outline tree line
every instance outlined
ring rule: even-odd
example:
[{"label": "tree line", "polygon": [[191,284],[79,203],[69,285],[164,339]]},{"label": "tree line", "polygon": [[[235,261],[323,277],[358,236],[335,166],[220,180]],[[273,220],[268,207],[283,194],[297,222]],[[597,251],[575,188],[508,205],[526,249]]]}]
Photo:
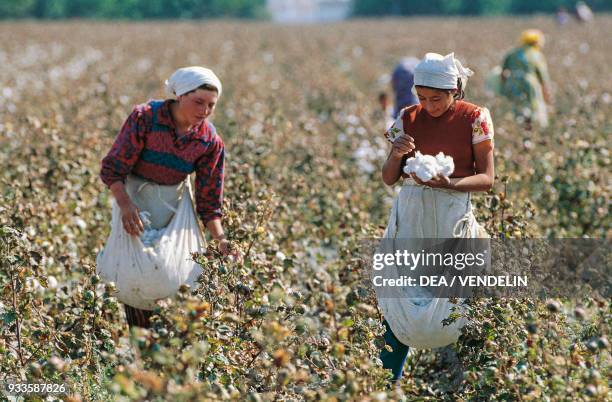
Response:
[{"label": "tree line", "polygon": [[[575,8],[576,0],[540,0],[536,1],[530,0],[430,0],[426,1],[418,0],[354,0],[353,9],[353,15],[364,17],[369,16],[402,15],[493,15],[516,14],[547,13],[552,13],[563,7],[570,12]],[[585,3],[595,11],[601,11],[612,10],[612,0],[590,0]]]},{"label": "tree line", "polygon": [[145,19],[177,19],[228,18],[247,18],[262,19],[266,17],[265,8],[265,0],[0,0],[0,18],[25,18],[48,19],[87,18],[140,20]]},{"label": "tree line", "polygon": [[[119,19],[183,19],[230,18],[265,19],[269,17],[265,5],[267,0],[0,0],[0,19],[17,18],[52,19],[81,18]],[[407,15],[486,15],[525,14],[541,12],[555,12],[561,5],[572,11],[576,1],[562,0],[437,0],[353,0],[352,15],[356,17]],[[586,3],[595,11],[612,10],[612,0],[591,0]]]}]

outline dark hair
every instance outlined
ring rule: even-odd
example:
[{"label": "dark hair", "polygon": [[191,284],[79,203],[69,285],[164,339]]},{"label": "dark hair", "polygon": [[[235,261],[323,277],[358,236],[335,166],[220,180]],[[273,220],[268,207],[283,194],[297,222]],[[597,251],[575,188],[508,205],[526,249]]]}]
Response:
[{"label": "dark hair", "polygon": [[196,91],[200,89],[205,90],[212,91],[218,94],[219,93],[218,88],[215,87],[215,86],[208,84],[202,84],[202,85],[192,90],[185,93],[184,95],[186,95]]},{"label": "dark hair", "polygon": [[[461,78],[457,78],[457,87],[456,92],[453,96],[454,100],[460,100],[464,99],[465,95],[465,93],[463,89]],[[449,89],[443,89],[426,86],[415,85],[416,88],[425,88],[443,92],[451,94],[453,90]]]}]

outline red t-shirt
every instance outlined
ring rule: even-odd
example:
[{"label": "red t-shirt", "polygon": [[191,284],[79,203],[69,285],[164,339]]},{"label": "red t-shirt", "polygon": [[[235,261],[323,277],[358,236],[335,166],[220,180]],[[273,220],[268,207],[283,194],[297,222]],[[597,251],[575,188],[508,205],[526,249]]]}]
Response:
[{"label": "red t-shirt", "polygon": [[450,177],[455,178],[467,177],[476,174],[473,145],[486,140],[493,140],[493,126],[488,109],[463,101],[456,101],[442,116],[433,117],[426,112],[420,104],[410,106],[402,110],[398,118],[390,130],[396,128],[414,138],[416,147],[414,151],[404,157],[402,169],[407,158],[413,157],[415,152],[419,151],[423,154],[435,155],[441,152],[453,158],[455,169]]}]

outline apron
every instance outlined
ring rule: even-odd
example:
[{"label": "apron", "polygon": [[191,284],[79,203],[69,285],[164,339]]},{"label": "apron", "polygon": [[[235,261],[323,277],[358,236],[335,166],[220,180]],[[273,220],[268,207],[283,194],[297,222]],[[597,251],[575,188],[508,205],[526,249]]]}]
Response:
[{"label": "apron", "polygon": [[125,188],[132,201],[139,209],[141,213],[146,213],[152,229],[160,229],[167,226],[176,212],[186,186],[186,180],[174,185],[161,185],[131,174],[127,176]]},{"label": "apron", "polygon": [[[489,237],[485,230],[478,224],[473,213],[470,193],[462,192],[446,189],[437,189],[417,184],[414,180],[407,178],[394,202],[384,236],[385,239],[464,238]],[[407,287],[385,289],[384,298],[377,289],[378,304],[393,333],[401,343],[417,349],[426,349],[446,346],[457,341],[461,328],[465,323],[464,318],[460,318],[450,325],[444,327],[441,322],[452,312],[451,308],[458,305],[449,302],[447,298],[432,298],[423,287]],[[390,267],[392,276],[400,274],[396,267]]]},{"label": "apron", "polygon": [[384,238],[441,238],[464,237],[480,237],[476,234],[483,235],[482,228],[478,224],[473,213],[471,202],[471,193],[462,192],[446,189],[437,189],[417,184],[412,178],[406,178],[399,194],[394,201]]}]

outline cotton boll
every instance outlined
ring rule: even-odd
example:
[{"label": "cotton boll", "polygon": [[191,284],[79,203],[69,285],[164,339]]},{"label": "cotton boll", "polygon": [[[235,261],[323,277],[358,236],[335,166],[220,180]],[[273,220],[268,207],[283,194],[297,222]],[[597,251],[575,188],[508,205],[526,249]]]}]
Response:
[{"label": "cotton boll", "polygon": [[421,159],[420,165],[415,172],[420,179],[424,181],[428,181],[437,175],[438,167],[437,161],[433,156],[429,155],[424,155]]},{"label": "cotton boll", "polygon": [[144,226],[149,226],[151,225],[151,222],[149,218],[152,215],[147,211],[143,211],[139,213],[140,218]]},{"label": "cotton boll", "polygon": [[424,155],[417,151],[414,157],[407,159],[406,164],[403,171],[408,174],[415,173],[418,178],[423,181],[428,181],[435,177],[442,175],[449,176],[454,170],[454,163],[452,157],[446,156],[441,152],[435,157],[431,155]]},{"label": "cotton boll", "polygon": [[436,158],[431,155],[421,155],[421,159],[420,161],[421,165],[424,165],[429,167],[435,171],[437,171],[438,162],[437,162]]},{"label": "cotton boll", "polygon": [[438,173],[448,177],[449,176],[453,173],[454,169],[454,162],[451,156],[446,156],[441,152],[436,155],[436,160],[438,164],[439,168]]},{"label": "cotton boll", "polygon": [[419,179],[424,181],[428,181],[432,179],[436,174],[437,170],[437,164],[436,160],[433,156],[429,155],[424,155],[417,151],[414,158],[409,158],[404,169],[404,172],[409,173],[415,173]]},{"label": "cotton boll", "polygon": [[404,172],[408,174],[411,173],[416,172],[417,168],[421,165],[423,159],[423,155],[418,151],[417,150],[414,157],[409,158],[406,160],[406,164],[404,168]]},{"label": "cotton boll", "polygon": [[364,172],[368,174],[369,174],[373,173],[376,169],[376,167],[370,162],[366,160],[360,160],[358,163],[359,169]]},{"label": "cotton boll", "polygon": [[73,220],[75,225],[79,227],[81,230],[85,230],[87,229],[87,225],[85,221],[79,217],[75,217]]},{"label": "cotton boll", "polygon": [[164,233],[164,229],[147,229],[141,234],[140,238],[143,244],[148,247],[151,247],[157,244],[163,235]]},{"label": "cotton boll", "polygon": [[47,280],[47,284],[49,289],[53,289],[57,288],[58,284],[58,283],[57,279],[53,276],[48,276]]},{"label": "cotton boll", "polygon": [[425,182],[431,180],[435,175],[435,170],[430,167],[432,166],[421,165],[416,169],[415,173],[418,178]]},{"label": "cotton boll", "polygon": [[369,174],[373,173],[377,169],[376,167],[380,159],[384,158],[386,154],[385,150],[381,148],[379,149],[374,147],[370,142],[365,140],[360,143],[358,148],[354,151],[353,156],[356,161],[359,168],[362,172]]},{"label": "cotton boll", "polygon": [[413,172],[417,170],[416,169],[418,165],[417,159],[413,157],[406,159],[406,164],[404,167],[404,172],[408,174]]},{"label": "cotton boll", "polygon": [[105,291],[106,284],[102,282],[101,282],[96,285],[96,289],[95,290],[97,295],[101,296],[102,295],[106,292]]},{"label": "cotton boll", "polygon": [[151,223],[149,217],[150,217],[150,213],[146,211],[139,213],[145,227],[145,229],[140,237],[141,241],[144,245],[148,247],[152,247],[157,244],[160,239],[163,235],[165,229],[155,229],[150,227]]},{"label": "cotton boll", "polygon": [[25,286],[28,291],[32,291],[37,293],[39,294],[43,294],[45,290],[37,279],[33,277],[27,277],[26,280],[26,286]]}]

